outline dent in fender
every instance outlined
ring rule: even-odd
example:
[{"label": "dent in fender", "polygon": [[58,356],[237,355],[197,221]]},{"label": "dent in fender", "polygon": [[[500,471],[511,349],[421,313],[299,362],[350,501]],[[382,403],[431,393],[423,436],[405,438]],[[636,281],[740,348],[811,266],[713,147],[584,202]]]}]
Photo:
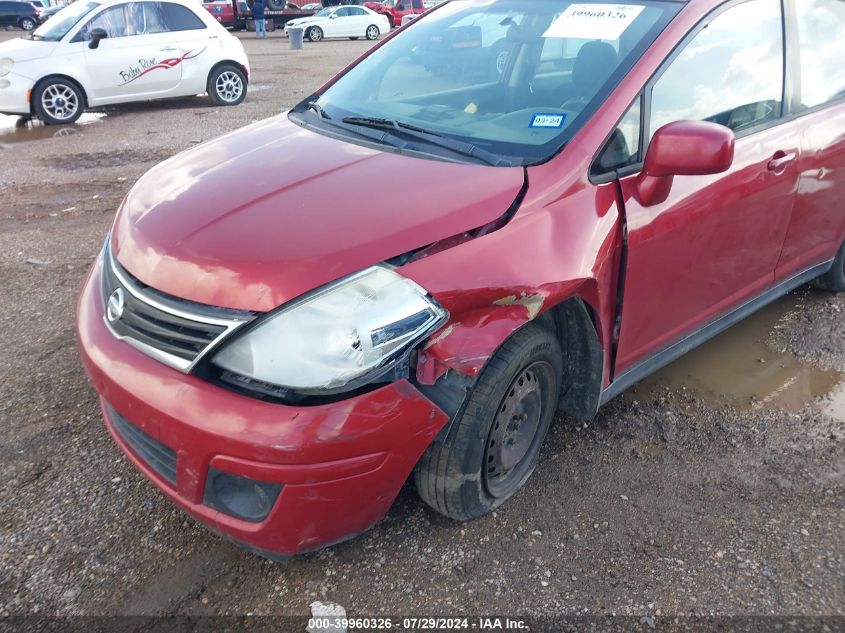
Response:
[{"label": "dent in fender", "polygon": [[543,314],[548,308],[574,296],[574,290],[581,282],[566,282],[538,290],[514,289],[486,289],[472,293],[475,304],[481,301],[487,305],[467,312],[434,335],[419,353],[417,363],[417,380],[423,384],[432,384],[449,369],[473,377],[477,376],[486,363],[500,345],[519,328]]}]

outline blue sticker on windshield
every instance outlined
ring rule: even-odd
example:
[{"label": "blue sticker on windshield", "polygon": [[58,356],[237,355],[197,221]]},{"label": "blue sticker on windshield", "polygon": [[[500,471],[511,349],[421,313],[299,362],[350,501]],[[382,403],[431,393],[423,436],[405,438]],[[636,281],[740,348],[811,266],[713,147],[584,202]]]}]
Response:
[{"label": "blue sticker on windshield", "polygon": [[533,115],[528,128],[537,128],[558,129],[563,127],[566,118],[566,114],[552,113],[538,113]]}]

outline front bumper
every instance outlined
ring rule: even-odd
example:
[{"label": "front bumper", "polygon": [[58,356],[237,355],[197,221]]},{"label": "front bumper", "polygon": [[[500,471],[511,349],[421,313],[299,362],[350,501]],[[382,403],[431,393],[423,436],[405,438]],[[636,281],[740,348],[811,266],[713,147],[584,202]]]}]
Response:
[{"label": "front bumper", "polygon": [[27,115],[31,113],[29,100],[30,94],[34,84],[32,80],[12,72],[0,78],[0,113]]},{"label": "front bumper", "polygon": [[[89,274],[79,300],[77,322],[80,351],[87,372],[100,397],[108,429],[117,444],[140,471],[156,484],[174,503],[217,532],[263,554],[287,556],[343,541],[368,529],[385,515],[425,448],[449,419],[447,415],[405,380],[332,404],[308,407],[293,407],[247,398],[165,366],[115,338],[104,325],[101,289],[101,264],[98,260]],[[283,485],[267,517],[259,522],[250,522],[209,507],[203,502],[209,468],[267,483]],[[173,484],[123,438],[115,423],[115,413],[176,454]]]}]

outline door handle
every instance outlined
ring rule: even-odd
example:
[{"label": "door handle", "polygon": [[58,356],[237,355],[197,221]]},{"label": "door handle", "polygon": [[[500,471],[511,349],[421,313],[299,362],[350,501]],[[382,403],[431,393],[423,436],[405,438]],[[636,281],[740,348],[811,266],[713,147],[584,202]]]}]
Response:
[{"label": "door handle", "polygon": [[777,173],[782,173],[790,163],[794,162],[797,157],[797,153],[793,151],[787,153],[779,150],[768,163],[767,166],[768,170]]},{"label": "door handle", "polygon": [[160,52],[170,52],[177,51],[178,49],[174,47],[166,47],[160,49]]}]

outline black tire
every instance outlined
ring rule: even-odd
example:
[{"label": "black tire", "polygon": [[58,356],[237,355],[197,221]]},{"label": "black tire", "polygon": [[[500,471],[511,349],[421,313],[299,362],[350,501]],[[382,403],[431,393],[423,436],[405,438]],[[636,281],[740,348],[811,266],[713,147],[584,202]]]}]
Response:
[{"label": "black tire", "polygon": [[[537,463],[541,446],[556,411],[563,369],[562,354],[557,338],[549,330],[530,322],[518,331],[501,346],[487,364],[457,417],[426,450],[415,470],[415,483],[421,498],[435,510],[456,520],[470,520],[487,514],[516,493],[528,479]],[[500,460],[495,455],[508,453],[508,447],[514,451],[503,460],[514,462],[510,469],[497,474],[493,469]],[[529,419],[530,403],[535,403],[537,415]],[[494,440],[505,438],[496,446]]]},{"label": "black tire", "polygon": [[817,279],[814,283],[820,288],[834,292],[845,292],[845,242],[842,243],[834,259],[833,265],[829,271]]},{"label": "black tire", "polygon": [[247,91],[247,80],[243,71],[235,65],[224,64],[213,69],[209,75],[207,86],[208,95],[214,104],[220,106],[232,106],[240,104],[245,98]]},{"label": "black tire", "polygon": [[70,80],[62,77],[51,77],[40,82],[33,91],[31,101],[34,114],[47,125],[65,125],[75,123],[83,113],[86,107],[84,94],[77,84]]},{"label": "black tire", "polygon": [[366,30],[365,35],[367,39],[372,41],[376,40],[380,37],[381,33],[377,25],[369,25]]},{"label": "black tire", "polygon": [[307,39],[312,42],[320,42],[323,38],[323,33],[322,29],[316,26],[312,26],[307,29],[306,34]]},{"label": "black tire", "polygon": [[21,19],[19,24],[22,29],[26,31],[31,31],[35,29],[37,25],[37,23],[34,18],[29,17],[25,17]]}]

